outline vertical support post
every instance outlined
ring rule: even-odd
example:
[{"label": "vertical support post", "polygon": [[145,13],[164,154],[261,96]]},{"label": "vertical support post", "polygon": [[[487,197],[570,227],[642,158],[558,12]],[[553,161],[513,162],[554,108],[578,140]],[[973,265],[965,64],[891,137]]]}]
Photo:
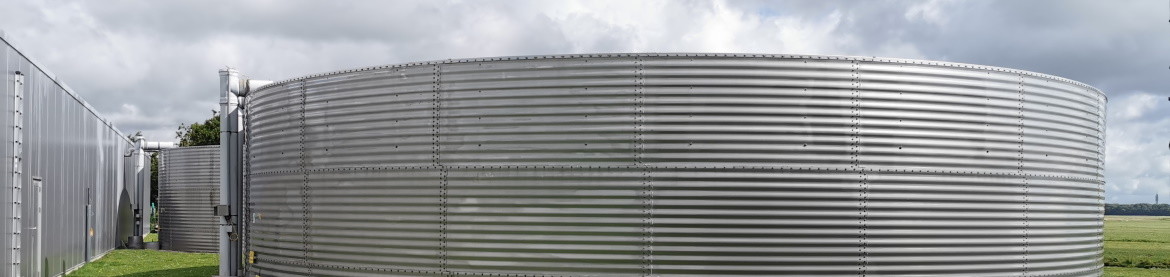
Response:
[{"label": "vertical support post", "polygon": [[220,196],[219,205],[226,208],[226,214],[220,214],[219,239],[219,251],[220,257],[219,276],[240,276],[242,254],[240,244],[237,240],[240,236],[238,225],[240,210],[238,190],[242,187],[240,161],[242,157],[240,132],[242,128],[242,112],[240,108],[241,83],[238,72],[234,69],[229,68],[220,71],[220,114],[221,119],[220,150],[221,167],[220,174]]},{"label": "vertical support post", "polygon": [[12,174],[11,196],[12,198],[11,209],[12,215],[11,254],[11,276],[21,276],[21,261],[22,213],[22,179],[23,121],[23,98],[24,76],[21,72],[17,71],[14,78],[13,118],[12,163],[13,161]]},{"label": "vertical support post", "polygon": [[148,189],[149,175],[149,169],[145,165],[149,160],[145,159],[145,153],[143,146],[145,140],[142,135],[137,135],[133,137],[134,143],[134,174],[135,178],[134,187],[132,190],[135,194],[134,206],[135,212],[135,227],[133,233],[134,236],[143,237],[149,233],[149,194]]},{"label": "vertical support post", "polygon": [[153,217],[152,194],[151,180],[153,173],[151,169],[152,162],[151,155],[157,151],[147,151],[146,146],[147,141],[143,140],[143,148],[138,149],[141,151],[142,169],[141,189],[142,209],[142,222],[141,235],[143,239],[152,231],[151,224],[151,220]]}]

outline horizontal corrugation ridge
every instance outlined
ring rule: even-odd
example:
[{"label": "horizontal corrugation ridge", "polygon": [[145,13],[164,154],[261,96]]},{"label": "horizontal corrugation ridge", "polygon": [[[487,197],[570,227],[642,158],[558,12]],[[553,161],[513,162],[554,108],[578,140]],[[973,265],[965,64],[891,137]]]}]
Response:
[{"label": "horizontal corrugation ridge", "polygon": [[248,246],[259,258],[248,270],[257,274],[296,275],[647,276],[877,276],[881,275],[1078,276],[1100,272],[1104,95],[1088,86],[1055,77],[993,67],[873,58],[801,56],[643,54],[507,58],[416,63],[311,76],[273,84],[249,96],[249,204],[257,220],[249,226]]},{"label": "horizontal corrugation ridge", "polygon": [[219,223],[213,212],[213,207],[219,204],[220,158],[220,149],[217,145],[164,149],[160,155],[159,174],[159,240],[161,249],[190,252],[217,252],[219,248],[218,228]]}]

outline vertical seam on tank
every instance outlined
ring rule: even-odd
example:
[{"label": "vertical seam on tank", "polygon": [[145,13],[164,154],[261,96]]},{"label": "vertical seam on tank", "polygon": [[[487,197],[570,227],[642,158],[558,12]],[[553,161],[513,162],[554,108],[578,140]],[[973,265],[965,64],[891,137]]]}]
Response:
[{"label": "vertical seam on tank", "polygon": [[[166,203],[163,191],[164,185],[171,184],[167,170],[167,165],[169,162],[165,153],[165,151],[160,151],[159,155],[158,174],[159,183],[158,188],[158,212],[161,214],[167,206]],[[158,234],[159,249],[165,249],[170,245],[169,236],[170,235],[166,227],[171,226],[171,222],[168,217],[164,217],[160,216],[158,220],[160,228]]]},{"label": "vertical seam on tank", "polygon": [[302,186],[301,191],[302,213],[302,260],[306,267],[306,271],[308,275],[312,275],[312,270],[313,266],[310,262],[309,258],[310,238],[309,191],[309,173],[307,163],[307,156],[305,152],[305,133],[307,132],[306,119],[307,81],[302,79],[300,89],[301,89],[300,98],[300,111],[299,158],[299,166],[302,173]]},{"label": "vertical seam on tank", "polygon": [[[244,254],[248,253],[250,246],[249,240],[251,236],[250,231],[251,231],[250,224],[253,217],[251,215],[252,204],[249,200],[250,182],[250,175],[251,173],[249,160],[249,150],[251,123],[250,118],[249,105],[250,101],[246,101],[247,98],[241,97],[240,100],[243,101],[243,108],[239,110],[243,117],[244,128],[240,137],[242,141],[241,145],[243,149],[240,161],[243,165],[244,169],[240,199],[243,205],[241,214],[237,217],[241,224],[240,232],[241,234],[241,249]],[[245,273],[252,271],[251,263],[243,262],[243,269]]]},{"label": "vertical seam on tank", "polygon": [[644,158],[645,152],[645,140],[644,136],[645,120],[645,89],[644,62],[642,56],[637,56],[633,58],[635,63],[634,110],[635,115],[634,122],[634,161],[635,167],[639,169],[642,190],[640,197],[643,215],[642,230],[643,243],[641,251],[643,276],[653,276],[653,256],[652,252],[653,234],[652,228],[653,220],[653,186],[650,179],[651,168],[646,166]]},{"label": "vertical seam on tank", "polygon": [[1028,236],[1030,226],[1029,217],[1029,192],[1028,177],[1023,168],[1024,160],[1024,105],[1025,101],[1024,92],[1024,75],[1017,72],[1018,80],[1018,143],[1018,156],[1017,173],[1022,177],[1023,199],[1023,230],[1022,234],[1023,244],[1023,276],[1029,276],[1029,245]]},{"label": "vertical seam on tank", "polygon": [[438,170],[439,176],[439,251],[440,272],[444,275],[449,276],[451,274],[448,268],[449,264],[447,241],[448,231],[448,173],[441,161],[440,119],[441,113],[441,72],[440,63],[432,64],[432,164]]},{"label": "vertical seam on tank", "polygon": [[[159,184],[158,187],[158,212],[161,214],[165,209],[168,203],[164,201],[166,198],[163,189],[166,185],[171,183],[167,171],[167,164],[169,163],[165,152],[160,152],[159,156],[158,173]],[[168,249],[164,246],[170,245],[169,238],[169,234],[165,227],[171,226],[171,221],[167,218],[160,216],[158,220],[160,228],[158,235],[159,249]],[[167,191],[168,195],[171,192]]]},{"label": "vertical seam on tank", "polygon": [[[1104,218],[1104,201],[1105,183],[1103,178],[1104,174],[1104,169],[1105,151],[1103,149],[1107,125],[1105,124],[1107,117],[1107,104],[1104,98],[1098,95],[1097,100],[1097,130],[1098,134],[1097,138],[1098,152],[1098,173],[1094,180],[1097,184],[1098,189],[1097,194],[1098,213],[1097,239],[1097,244],[1096,248],[1100,250],[1097,255],[1097,267],[1104,267],[1103,258],[1104,251],[1103,250],[1104,242],[1103,238]],[[1097,273],[1100,274],[1099,270]]]},{"label": "vertical seam on tank", "polygon": [[851,127],[851,167],[858,173],[858,245],[859,249],[858,256],[858,276],[867,276],[868,264],[867,226],[868,214],[867,208],[868,202],[868,176],[861,165],[860,155],[861,139],[861,110],[860,69],[860,61],[856,60],[851,60],[850,66],[851,72]]}]

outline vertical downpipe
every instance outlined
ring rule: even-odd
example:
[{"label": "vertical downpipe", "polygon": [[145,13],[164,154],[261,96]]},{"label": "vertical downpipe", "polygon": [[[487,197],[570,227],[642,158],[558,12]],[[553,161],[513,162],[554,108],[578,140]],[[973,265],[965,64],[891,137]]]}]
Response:
[{"label": "vertical downpipe", "polygon": [[[220,193],[219,204],[229,206],[229,211],[234,210],[233,195],[237,184],[237,176],[233,170],[235,163],[238,146],[236,138],[239,132],[239,81],[238,72],[234,69],[229,68],[220,71],[220,116],[221,121],[220,144],[220,182],[219,189]],[[235,215],[229,212],[229,216],[220,216],[219,233],[219,253],[220,257],[219,270],[219,276],[237,276],[240,258],[230,235],[233,230],[234,225],[232,221]]]},{"label": "vertical downpipe", "polygon": [[[146,151],[146,149],[139,149],[143,152],[141,157],[143,170],[142,171],[142,202],[143,210],[142,214],[143,218],[143,225],[141,237],[145,238],[151,231],[151,220],[153,217],[152,194],[151,180],[153,173],[151,169],[151,165],[153,162],[152,158],[147,155],[152,155],[157,152],[157,148],[153,151]],[[142,144],[148,144],[144,139]],[[145,248],[145,239],[143,245]]]},{"label": "vertical downpipe", "polygon": [[135,200],[137,212],[136,224],[135,228],[134,235],[143,238],[148,232],[149,224],[144,222],[149,222],[149,217],[146,210],[149,210],[149,193],[143,188],[148,186],[149,178],[144,171],[149,172],[149,169],[145,167],[146,161],[143,146],[145,139],[141,134],[134,137],[135,145],[135,168],[134,172],[135,176]]}]

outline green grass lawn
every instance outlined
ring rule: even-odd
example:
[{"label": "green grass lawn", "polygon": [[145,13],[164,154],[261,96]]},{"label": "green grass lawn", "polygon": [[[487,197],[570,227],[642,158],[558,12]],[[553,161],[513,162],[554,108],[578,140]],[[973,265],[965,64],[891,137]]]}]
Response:
[{"label": "green grass lawn", "polygon": [[1105,241],[1105,255],[1104,262],[1106,266],[1142,268],[1170,268],[1170,243],[1137,242]]},{"label": "green grass lawn", "polygon": [[1105,247],[1104,262],[1107,267],[1105,271],[1105,276],[1170,276],[1170,217],[1136,216],[1106,216],[1105,221]]},{"label": "green grass lawn", "polygon": [[113,250],[102,258],[86,265],[67,276],[136,276],[140,277],[151,276],[195,276],[204,277],[216,275],[218,271],[218,255],[151,250]]},{"label": "green grass lawn", "polygon": [[1112,267],[1106,267],[1105,270],[1104,276],[1129,277],[1161,277],[1170,276],[1170,269],[1152,269],[1134,268]]},{"label": "green grass lawn", "polygon": [[158,240],[158,234],[156,233],[148,233],[143,239],[144,242],[157,242]]}]

